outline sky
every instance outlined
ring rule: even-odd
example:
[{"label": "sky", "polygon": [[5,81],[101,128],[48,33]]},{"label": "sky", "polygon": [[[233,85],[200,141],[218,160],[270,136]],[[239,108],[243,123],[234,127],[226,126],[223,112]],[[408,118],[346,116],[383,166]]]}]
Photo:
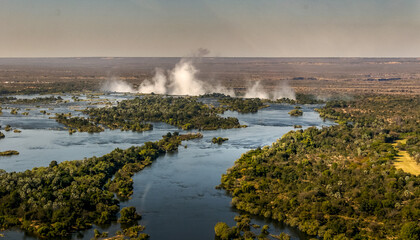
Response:
[{"label": "sky", "polygon": [[0,57],[175,57],[190,56],[197,48],[207,48],[210,52],[209,56],[222,57],[420,57],[420,0],[165,0],[0,0]]}]

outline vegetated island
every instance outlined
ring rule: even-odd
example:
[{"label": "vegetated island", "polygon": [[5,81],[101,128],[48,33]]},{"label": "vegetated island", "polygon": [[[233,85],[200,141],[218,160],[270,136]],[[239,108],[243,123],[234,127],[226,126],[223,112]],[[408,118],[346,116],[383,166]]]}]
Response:
[{"label": "vegetated island", "polygon": [[296,108],[292,110],[288,113],[290,116],[296,116],[294,117],[301,116],[303,115],[303,111],[298,108]]},{"label": "vegetated island", "polygon": [[[324,104],[325,101],[317,99],[317,97],[313,95],[309,94],[302,94],[300,93],[296,94],[296,100],[287,98],[283,98],[275,100],[262,99],[256,98],[252,98],[232,97],[219,93],[213,93],[211,94],[205,94],[200,96],[200,98],[214,98],[219,100],[220,106],[216,109],[221,113],[227,110],[236,111],[240,113],[256,113],[261,109],[269,107],[269,103],[282,104],[280,103],[289,104]],[[295,109],[301,109],[298,105]]]},{"label": "vegetated island", "polygon": [[145,124],[145,122],[164,122],[176,126],[185,130],[195,129],[208,130],[238,128],[242,127],[237,118],[230,117],[226,118],[220,117],[217,110],[197,101],[197,97],[173,97],[167,96],[149,95],[141,98],[137,97],[131,100],[124,100],[120,102],[115,107],[93,108],[86,109],[84,112],[90,116],[91,120],[98,124],[102,124],[112,129],[130,129],[134,131],[138,128],[142,128],[141,124]]},{"label": "vegetated island", "polygon": [[247,99],[241,98],[223,97],[218,100],[218,101],[221,105],[222,110],[227,110],[236,111],[240,113],[255,113],[259,110],[263,108],[269,107],[264,101],[258,98]]},{"label": "vegetated island", "polygon": [[223,175],[220,186],[232,194],[232,205],[237,209],[281,221],[293,226],[310,235],[328,239],[420,239],[420,177],[395,168],[394,163],[397,152],[392,143],[399,139],[411,139],[405,147],[412,158],[420,151],[420,96],[359,96],[352,101],[335,101],[327,103],[325,107],[318,110],[322,117],[334,119],[340,124],[319,129],[312,127],[305,130],[291,131],[272,145],[250,151],[237,160],[234,166]]},{"label": "vegetated island", "polygon": [[12,129],[13,128],[9,125],[6,125],[5,129],[3,129],[7,132],[11,131]]},{"label": "vegetated island", "polygon": [[77,131],[82,132],[87,132],[91,133],[100,132],[104,131],[104,128],[96,124],[91,122],[90,119],[87,119],[83,117],[72,117],[66,115],[66,114],[60,113],[62,114],[56,114],[55,119],[57,122],[65,125],[69,128],[69,132],[72,133],[77,129]]},{"label": "vegetated island", "polygon": [[217,137],[213,137],[212,139],[212,143],[215,144],[221,144],[229,139],[227,138]]},{"label": "vegetated island", "polygon": [[15,226],[43,238],[56,238],[63,237],[74,231],[89,228],[94,224],[105,224],[117,219],[116,215],[119,210],[119,200],[114,197],[114,192],[123,197],[128,197],[132,194],[133,182],[130,176],[146,167],[161,154],[177,150],[182,141],[202,137],[201,133],[181,135],[168,133],[160,141],[152,142],[147,142],[143,145],[138,147],[131,147],[125,150],[117,148],[110,153],[100,157],[85,158],[84,160],[66,161],[59,164],[53,160],[48,167],[40,167],[22,172],[6,172],[0,169],[0,230],[8,229]]},{"label": "vegetated island", "polygon": [[4,151],[0,152],[0,156],[8,156],[15,155],[19,155],[19,152],[15,150],[6,150],[8,151]]}]

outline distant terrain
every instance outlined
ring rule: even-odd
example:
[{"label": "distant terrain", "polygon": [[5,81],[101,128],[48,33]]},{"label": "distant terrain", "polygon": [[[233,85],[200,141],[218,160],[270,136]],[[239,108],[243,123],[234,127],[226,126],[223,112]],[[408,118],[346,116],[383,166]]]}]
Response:
[{"label": "distant terrain", "polygon": [[[311,93],[323,97],[327,97],[331,94],[338,93],[352,94],[356,93],[407,94],[420,95],[420,58],[414,58],[200,58],[192,60],[198,70],[197,77],[204,82],[217,83],[234,90],[240,93],[255,82],[260,81],[262,86],[268,90],[275,88],[284,84],[290,85],[297,93]],[[62,91],[99,90],[105,80],[118,79],[123,80],[135,86],[154,76],[156,67],[166,70],[173,68],[181,58],[22,58],[0,58],[0,93],[31,92],[57,92]]]}]

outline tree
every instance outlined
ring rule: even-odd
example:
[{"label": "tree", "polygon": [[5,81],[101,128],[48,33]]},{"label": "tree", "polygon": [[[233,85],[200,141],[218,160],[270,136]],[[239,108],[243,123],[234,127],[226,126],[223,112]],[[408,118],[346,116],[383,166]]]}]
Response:
[{"label": "tree", "polygon": [[54,160],[52,161],[51,162],[49,165],[50,168],[52,168],[58,165],[57,163],[58,162]]},{"label": "tree", "polygon": [[135,221],[141,219],[141,215],[136,212],[136,208],[134,207],[124,207],[120,212],[121,215],[119,219],[118,218],[118,222],[123,223],[130,223]]},{"label": "tree", "polygon": [[222,222],[218,222],[214,227],[215,235],[221,239],[229,239],[230,232],[230,228],[229,227],[226,223]]}]

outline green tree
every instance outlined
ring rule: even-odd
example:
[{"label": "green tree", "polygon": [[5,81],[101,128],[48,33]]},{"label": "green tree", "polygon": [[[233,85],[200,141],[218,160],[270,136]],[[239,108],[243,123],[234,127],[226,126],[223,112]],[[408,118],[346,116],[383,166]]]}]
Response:
[{"label": "green tree", "polygon": [[141,219],[141,215],[136,212],[136,208],[134,207],[126,207],[122,209],[121,209],[120,213],[120,217],[118,220],[118,222],[123,223],[130,223],[135,221]]},{"label": "green tree", "polygon": [[223,240],[228,239],[229,239],[230,232],[230,228],[229,227],[226,223],[222,222],[218,222],[215,226],[214,228],[215,234],[218,237]]}]

